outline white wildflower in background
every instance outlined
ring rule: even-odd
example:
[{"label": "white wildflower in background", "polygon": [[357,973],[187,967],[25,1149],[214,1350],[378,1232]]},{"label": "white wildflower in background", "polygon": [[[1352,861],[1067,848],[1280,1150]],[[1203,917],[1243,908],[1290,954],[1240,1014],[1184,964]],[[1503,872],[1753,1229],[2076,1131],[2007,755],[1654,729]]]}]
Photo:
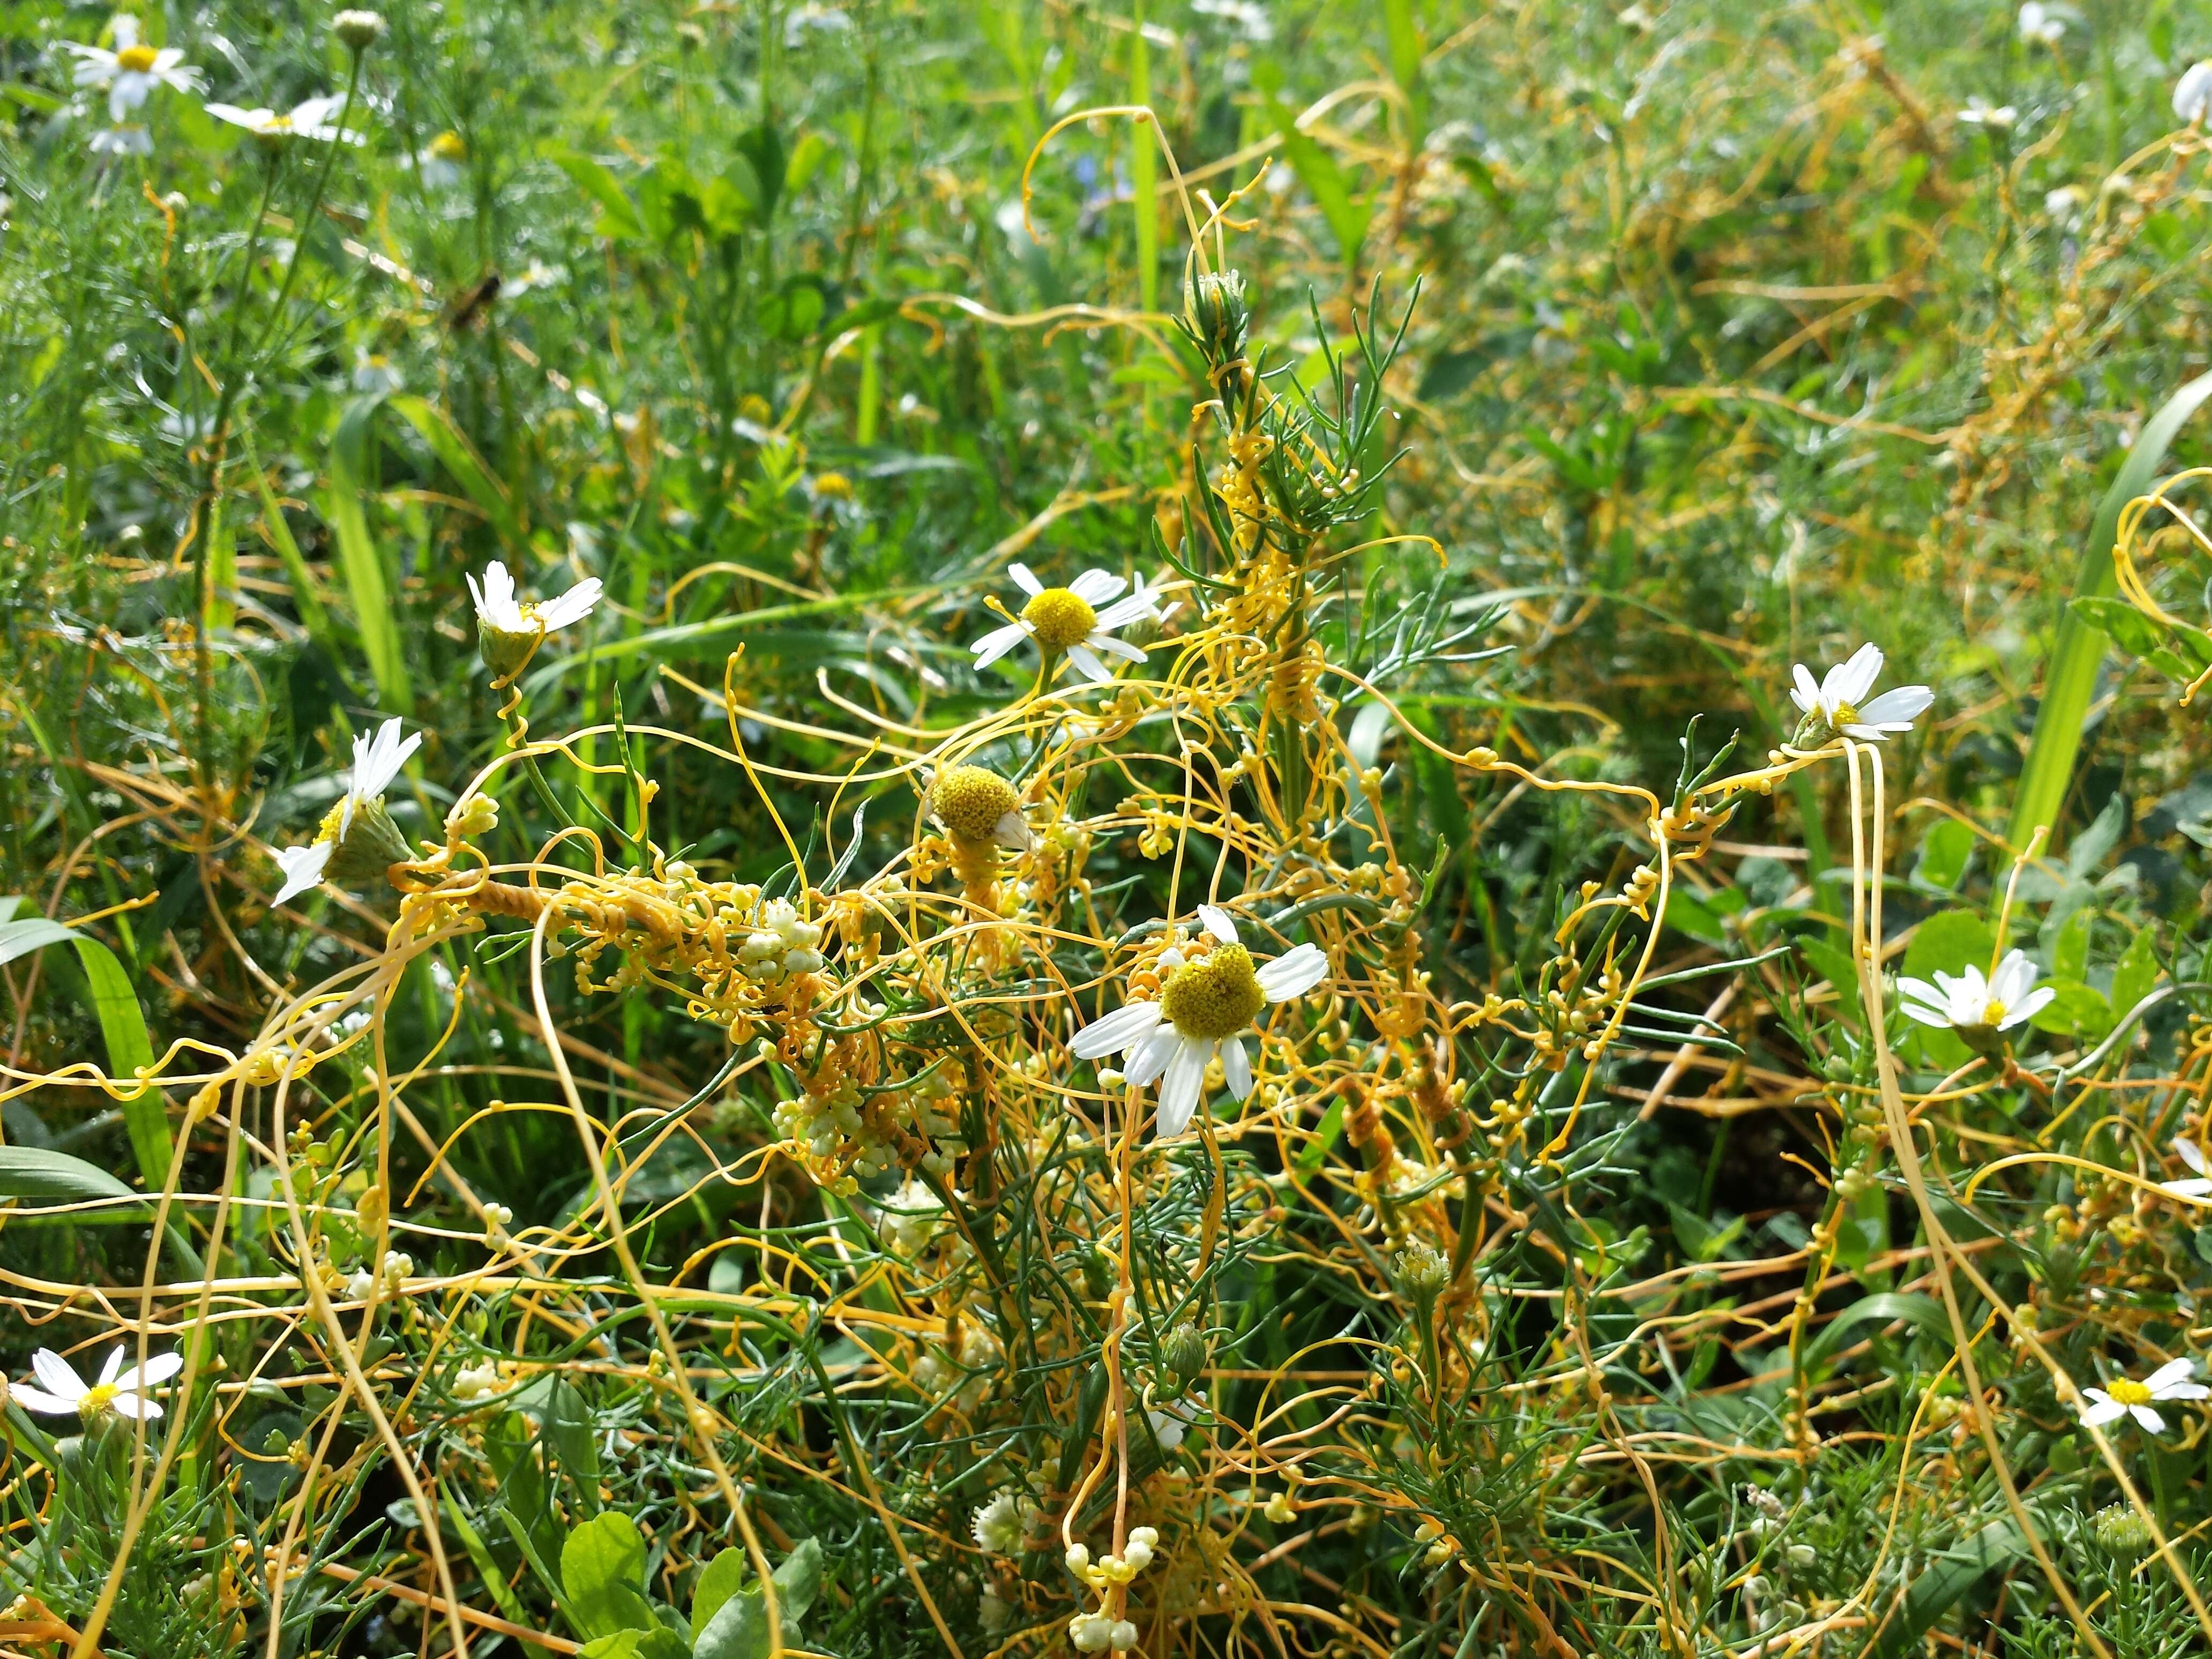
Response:
[{"label": "white wildflower in background", "polygon": [[146,1395],[148,1390],[168,1380],[183,1368],[183,1356],[174,1352],[152,1356],[144,1365],[122,1370],[125,1348],[119,1345],[110,1352],[95,1382],[87,1385],[61,1356],[42,1347],[33,1354],[33,1370],[41,1386],[17,1385],[9,1389],[8,1396],[30,1411],[56,1416],[75,1414],[88,1421],[110,1412],[126,1418],[152,1419],[161,1416],[162,1407]]},{"label": "white wildflower in background", "polygon": [[1958,112],[1957,118],[1960,122],[1972,125],[1980,125],[1994,130],[2008,130],[2016,123],[2018,111],[2011,105],[1992,106],[1978,94],[1969,98],[1966,106]]},{"label": "white wildflower in background", "polygon": [[2185,1136],[2176,1138],[2172,1144],[2173,1152],[2193,1173],[2192,1176],[2159,1183],[2164,1190],[2176,1196],[2197,1199],[2212,1198],[2212,1174],[2208,1174],[2208,1162],[2205,1153],[2196,1142]]},{"label": "white wildflower in background", "polygon": [[1124,579],[1099,569],[1086,570],[1067,587],[1046,588],[1024,563],[1011,563],[1008,572],[1029,598],[1018,618],[977,640],[971,647],[978,671],[994,663],[1027,637],[1034,637],[1048,661],[1063,654],[1085,678],[1097,683],[1111,679],[1111,672],[1099,658],[1102,652],[1137,664],[1145,661],[1144,651],[1111,636],[1114,630],[1138,621],[1161,617],[1157,592],[1146,587],[1141,576],[1129,596],[1115,599],[1127,584]]},{"label": "white wildflower in background", "polygon": [[210,103],[204,106],[210,115],[245,130],[264,140],[277,142],[300,137],[322,142],[362,143],[362,134],[332,125],[332,119],[343,109],[345,100],[338,94],[307,99],[285,113],[264,107],[246,108],[224,103]]},{"label": "white wildflower in background", "polygon": [[1131,1055],[1124,1072],[1129,1084],[1140,1087],[1159,1079],[1158,1133],[1165,1139],[1187,1129],[1200,1103],[1207,1065],[1218,1056],[1229,1091],[1241,1102],[1253,1089],[1252,1061],[1241,1037],[1266,1007],[1310,993],[1328,974],[1328,959],[1316,945],[1303,944],[1263,966],[1256,966],[1228,914],[1211,904],[1199,907],[1199,921],[1217,945],[1206,955],[1187,961],[1180,949],[1171,948],[1160,957],[1161,990],[1158,1000],[1133,1002],[1079,1031],[1069,1046],[1077,1057],[1091,1060],[1115,1052]]},{"label": "white wildflower in background", "polygon": [[88,143],[92,153],[98,155],[152,155],[154,147],[149,130],[143,125],[129,124],[114,125],[93,132]]},{"label": "white wildflower in background", "polygon": [[2202,1384],[2186,1381],[2193,1370],[2194,1359],[2185,1357],[2166,1363],[2142,1382],[2121,1378],[2103,1388],[2091,1387],[2082,1391],[2092,1403],[2081,1410],[2081,1421],[2091,1427],[2101,1427],[2130,1413],[2139,1425],[2149,1432],[2162,1432],[2165,1419],[2153,1407],[2153,1402],[2190,1401],[2205,1399],[2212,1391]]},{"label": "white wildflower in background", "polygon": [[2065,19],[2041,0],[2026,0],[2020,9],[2016,21],[2019,37],[2025,44],[2056,46],[2065,33]]},{"label": "white wildflower in background", "polygon": [[426,188],[436,190],[450,189],[464,179],[468,153],[466,143],[457,132],[449,129],[438,134],[429,143],[404,160],[402,164],[414,167]]},{"label": "white wildflower in background", "polygon": [[[305,846],[279,850],[275,856],[287,878],[270,903],[276,905],[320,884],[334,855],[343,850],[357,823],[369,831],[362,851],[369,868],[380,869],[407,857],[409,851],[383,809],[382,796],[422,742],[422,733],[401,739],[401,720],[396,716],[386,721],[374,735],[356,735],[354,744],[354,767],[346,791],[325,819],[315,841]],[[380,864],[373,861],[387,852]]]},{"label": "white wildflower in background", "polygon": [[1899,980],[1902,1012],[1919,1024],[1974,1036],[2006,1031],[2030,1019],[2054,1000],[2057,992],[2049,985],[2038,986],[2038,967],[2025,953],[2015,949],[2005,956],[1993,974],[1985,979],[1980,968],[1969,964],[1956,976],[1936,971],[1933,983],[1915,977]]},{"label": "white wildflower in background", "polygon": [[144,105],[155,89],[165,86],[185,94],[198,90],[202,82],[199,70],[184,63],[182,52],[173,46],[157,49],[139,43],[137,19],[127,14],[117,14],[110,26],[113,49],[66,41],[64,46],[79,58],[71,76],[76,87],[107,92],[111,121],[120,127],[127,115]]},{"label": "white wildflower in background", "polygon": [[1869,743],[1882,741],[1888,734],[1909,731],[1913,720],[1934,702],[1933,692],[1923,684],[1895,688],[1868,701],[1867,696],[1884,665],[1884,653],[1869,642],[1817,682],[1803,664],[1794,665],[1791,698],[1803,717],[1791,741],[1794,748],[1816,748],[1840,736]]},{"label": "white wildflower in background", "polygon": [[2202,125],[2212,113],[2212,59],[2194,64],[2179,78],[2172,96],[2172,106],[2176,117],[2186,125]]}]

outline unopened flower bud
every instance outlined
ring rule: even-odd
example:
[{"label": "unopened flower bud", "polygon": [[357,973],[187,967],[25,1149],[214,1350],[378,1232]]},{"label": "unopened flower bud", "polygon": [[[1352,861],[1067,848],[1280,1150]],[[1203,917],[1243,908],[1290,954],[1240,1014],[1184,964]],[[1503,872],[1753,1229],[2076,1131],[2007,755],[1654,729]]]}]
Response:
[{"label": "unopened flower bud", "polygon": [[365,52],[380,39],[386,29],[386,21],[380,13],[367,9],[346,9],[337,12],[332,19],[331,28],[334,34],[355,54]]}]

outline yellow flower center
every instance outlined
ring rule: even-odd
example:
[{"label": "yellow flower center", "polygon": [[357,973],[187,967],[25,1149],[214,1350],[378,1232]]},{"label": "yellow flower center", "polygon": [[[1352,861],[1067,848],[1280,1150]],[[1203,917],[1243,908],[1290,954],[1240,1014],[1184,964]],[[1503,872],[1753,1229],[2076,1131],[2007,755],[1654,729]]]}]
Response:
[{"label": "yellow flower center", "polygon": [[429,152],[434,157],[448,161],[457,161],[465,159],[467,153],[465,143],[456,132],[449,130],[439,134],[429,144]]},{"label": "yellow flower center", "polygon": [[945,768],[938,775],[931,789],[930,806],[938,820],[956,840],[971,842],[989,842],[1004,815],[1018,809],[1018,800],[1012,786],[996,774],[978,765],[963,764]]},{"label": "yellow flower center", "polygon": [[78,1408],[81,1416],[88,1419],[100,1415],[107,1411],[120,1391],[114,1383],[100,1383],[88,1388],[79,1401]]},{"label": "yellow flower center", "polygon": [[314,840],[318,842],[327,842],[334,843],[339,840],[347,799],[343,793],[332,805],[319,824]]},{"label": "yellow flower center", "polygon": [[1249,1027],[1265,1006],[1266,998],[1258,982],[1252,957],[1243,945],[1218,945],[1206,956],[1174,971],[1164,984],[1161,994],[1162,1011],[1182,1034],[1203,1040],[1218,1040],[1233,1036]]},{"label": "yellow flower center", "polygon": [[1048,652],[1058,653],[1084,641],[1097,626],[1097,613],[1093,607],[1071,588],[1048,588],[1030,599],[1022,613],[1023,619],[1030,624],[1041,646]]},{"label": "yellow flower center", "polygon": [[2154,1398],[2151,1389],[2144,1383],[2133,1380],[2123,1379],[2110,1383],[2105,1391],[2115,1402],[2130,1407],[2149,1404]]},{"label": "yellow flower center", "polygon": [[143,45],[134,45],[119,50],[115,55],[118,68],[125,71],[142,74],[150,71],[157,60],[156,49]]},{"label": "yellow flower center", "polygon": [[2001,1024],[2006,1014],[2006,1005],[2001,1000],[1991,999],[1986,1002],[1982,1016],[1981,1024],[1992,1027]]}]

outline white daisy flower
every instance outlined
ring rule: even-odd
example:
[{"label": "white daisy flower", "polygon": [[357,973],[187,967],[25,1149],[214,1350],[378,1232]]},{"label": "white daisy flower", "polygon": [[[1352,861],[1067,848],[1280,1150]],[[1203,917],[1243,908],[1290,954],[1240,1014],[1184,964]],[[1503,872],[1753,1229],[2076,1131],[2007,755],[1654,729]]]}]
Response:
[{"label": "white daisy flower", "polygon": [[1886,660],[1881,649],[1869,642],[1818,682],[1803,664],[1794,665],[1791,698],[1803,717],[1791,742],[1794,748],[1818,747],[1841,736],[1869,743],[1882,741],[1887,734],[1909,731],[1913,720],[1933,703],[1933,692],[1923,684],[1896,688],[1865,701]]},{"label": "white daisy flower", "polygon": [[2197,1199],[2212,1198],[2212,1172],[2209,1172],[2206,1155],[2196,1142],[2185,1136],[2175,1139],[2172,1145],[2173,1152],[2193,1173],[2192,1176],[2159,1183],[2165,1191],[2179,1197]]},{"label": "white daisy flower", "polygon": [[127,124],[115,125],[93,132],[88,143],[92,154],[102,155],[151,155],[154,147],[149,131],[143,125]]},{"label": "white daisy flower", "polygon": [[2212,59],[2194,64],[2179,77],[2172,94],[2172,106],[2178,118],[2189,125],[2203,124],[2212,112]]},{"label": "white daisy flower", "polygon": [[1011,563],[1009,572],[1029,598],[1018,618],[984,635],[971,647],[976,669],[988,667],[1027,637],[1035,637],[1048,661],[1064,654],[1081,675],[1093,682],[1108,682],[1113,672],[1099,659],[1101,652],[1139,664],[1146,660],[1143,650],[1113,637],[1111,631],[1138,621],[1162,617],[1156,590],[1148,589],[1140,575],[1133,592],[1116,600],[1127,584],[1123,579],[1100,569],[1086,570],[1068,587],[1046,588],[1024,563]]},{"label": "white daisy flower", "polygon": [[374,735],[356,734],[354,742],[354,766],[347,790],[324,820],[315,842],[307,846],[280,850],[276,855],[287,878],[271,902],[272,907],[316,886],[323,879],[331,858],[343,849],[357,820],[374,831],[361,851],[379,870],[407,856],[409,850],[383,810],[382,797],[422,740],[421,732],[402,740],[400,718],[387,719]]},{"label": "white daisy flower", "polygon": [[96,1382],[87,1385],[61,1356],[42,1347],[33,1354],[33,1369],[40,1386],[16,1385],[8,1390],[8,1397],[31,1411],[47,1415],[78,1415],[88,1421],[111,1412],[126,1418],[152,1419],[163,1414],[161,1406],[147,1396],[147,1391],[167,1381],[183,1368],[183,1357],[176,1352],[153,1356],[144,1365],[122,1370],[125,1349],[119,1345],[109,1353]]},{"label": "white daisy flower", "polygon": [[2018,113],[2013,106],[1992,106],[1977,94],[1970,98],[1966,106],[1957,112],[1958,120],[1967,125],[1985,126],[1993,130],[2007,130],[2014,125]]},{"label": "white daisy flower", "polygon": [[2039,0],[2026,0],[2020,9],[2016,21],[2019,37],[2026,44],[2055,46],[2063,36],[2066,27],[2066,19]]},{"label": "white daisy flower", "polygon": [[1901,978],[1898,983],[1903,1012],[1922,1024],[1978,1036],[2008,1030],[2033,1018],[2056,998],[2053,987],[2038,985],[2038,969],[2026,953],[2015,949],[2004,957],[1993,975],[1985,979],[1980,969],[1970,964],[1956,977],[1937,970],[1933,983],[1916,978]]},{"label": "white daisy flower", "polygon": [[402,161],[404,166],[411,166],[417,171],[425,187],[434,190],[447,190],[457,185],[465,178],[468,150],[465,141],[453,130],[440,132],[429,143]]},{"label": "white daisy flower", "polygon": [[202,85],[199,70],[184,64],[182,51],[173,47],[156,49],[139,43],[137,18],[118,13],[111,25],[113,49],[72,42],[62,43],[80,59],[73,70],[73,82],[80,88],[106,90],[112,122],[120,126],[128,114],[143,105],[155,88],[163,86],[190,94]]},{"label": "white daisy flower", "polygon": [[1197,908],[1200,926],[1217,943],[1210,952],[1188,961],[1179,948],[1170,948],[1160,957],[1161,989],[1158,1000],[1132,1002],[1077,1032],[1069,1047],[1076,1057],[1092,1060],[1118,1052],[1131,1056],[1124,1069],[1127,1082],[1139,1087],[1160,1079],[1157,1133],[1164,1139],[1186,1131],[1201,1099],[1206,1066],[1218,1054],[1230,1092],[1240,1102],[1253,1090],[1252,1061],[1241,1037],[1267,1006],[1304,996],[1325,979],[1329,968],[1325,955],[1312,944],[1303,944],[1263,966],[1256,966],[1227,912],[1208,903]]},{"label": "white daisy flower", "polygon": [[541,602],[517,600],[514,580],[501,562],[494,561],[487,567],[481,586],[472,574],[466,576],[480,622],[506,632],[529,633],[542,629],[548,634],[582,618],[594,608],[604,591],[599,578],[587,578],[554,599]]},{"label": "white daisy flower", "polygon": [[224,103],[210,103],[204,106],[208,114],[244,129],[265,140],[281,140],[296,137],[360,144],[363,137],[359,132],[341,129],[330,123],[344,108],[344,97],[334,94],[306,100],[284,114],[265,107],[246,108]]},{"label": "white daisy flower", "polygon": [[2082,1423],[2099,1428],[2130,1414],[2144,1430],[2154,1433],[2162,1431],[2166,1425],[2160,1414],[2152,1408],[2153,1402],[2204,1400],[2212,1390],[2202,1384],[2185,1380],[2193,1372],[2194,1359],[2185,1357],[2165,1364],[2142,1382],[2121,1378],[2104,1388],[2090,1387],[2082,1392],[2092,1403],[2081,1411]]}]

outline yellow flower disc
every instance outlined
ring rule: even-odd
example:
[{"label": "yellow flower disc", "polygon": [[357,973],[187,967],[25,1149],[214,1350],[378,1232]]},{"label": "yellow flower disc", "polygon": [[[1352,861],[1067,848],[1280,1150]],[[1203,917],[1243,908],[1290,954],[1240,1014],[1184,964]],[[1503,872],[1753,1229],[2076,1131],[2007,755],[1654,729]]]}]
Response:
[{"label": "yellow flower disc", "polygon": [[1018,809],[1018,799],[1011,784],[988,769],[969,763],[947,767],[938,775],[931,790],[930,806],[937,819],[956,840],[975,842],[989,841],[1005,814]]},{"label": "yellow flower disc", "polygon": [[1175,971],[1164,985],[1161,996],[1163,1012],[1181,1033],[1206,1041],[1229,1037],[1248,1028],[1266,1005],[1250,954],[1242,945],[1218,945],[1208,955]]},{"label": "yellow flower disc", "polygon": [[1031,598],[1023,610],[1023,619],[1031,624],[1039,644],[1048,652],[1060,653],[1085,640],[1097,626],[1097,613],[1091,605],[1070,588],[1048,588]]}]

